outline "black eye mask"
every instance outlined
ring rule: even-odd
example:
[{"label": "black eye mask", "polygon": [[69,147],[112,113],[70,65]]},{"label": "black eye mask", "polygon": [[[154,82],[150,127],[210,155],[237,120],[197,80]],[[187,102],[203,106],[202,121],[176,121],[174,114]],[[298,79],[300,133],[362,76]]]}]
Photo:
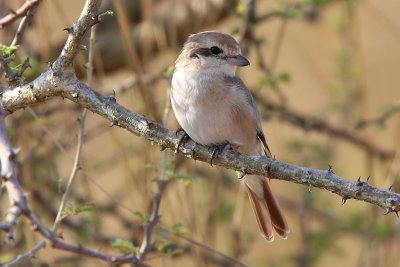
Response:
[{"label": "black eye mask", "polygon": [[200,48],[196,49],[191,53],[190,57],[193,58],[199,58],[199,55],[205,57],[214,57],[219,55],[224,52],[219,48],[215,46],[214,46],[210,48]]}]

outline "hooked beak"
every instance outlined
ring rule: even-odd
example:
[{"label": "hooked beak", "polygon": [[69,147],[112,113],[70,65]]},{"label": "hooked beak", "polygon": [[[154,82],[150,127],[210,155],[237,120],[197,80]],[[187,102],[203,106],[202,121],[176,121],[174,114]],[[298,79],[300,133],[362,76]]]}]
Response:
[{"label": "hooked beak", "polygon": [[245,57],[243,55],[239,54],[239,55],[232,56],[227,58],[228,65],[229,64],[235,66],[246,66],[250,65],[250,64],[249,60]]}]

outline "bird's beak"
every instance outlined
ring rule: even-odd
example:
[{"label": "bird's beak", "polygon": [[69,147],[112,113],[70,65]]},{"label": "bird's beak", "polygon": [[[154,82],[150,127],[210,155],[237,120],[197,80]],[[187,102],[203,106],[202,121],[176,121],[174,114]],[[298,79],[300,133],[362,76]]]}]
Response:
[{"label": "bird's beak", "polygon": [[250,64],[249,60],[245,57],[243,55],[239,54],[239,55],[232,56],[227,58],[228,65],[229,64],[235,66],[246,66],[250,65]]}]

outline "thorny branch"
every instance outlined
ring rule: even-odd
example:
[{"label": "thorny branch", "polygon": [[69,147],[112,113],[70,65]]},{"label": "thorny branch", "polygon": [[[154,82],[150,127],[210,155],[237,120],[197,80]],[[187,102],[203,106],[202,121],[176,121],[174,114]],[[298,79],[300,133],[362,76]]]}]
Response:
[{"label": "thorny branch", "polygon": [[[32,83],[6,91],[0,99],[5,109],[10,112],[45,101],[49,98],[59,96],[66,98],[102,116],[133,133],[159,145],[163,148],[175,150],[180,138],[176,136],[174,132],[164,128],[157,123],[137,113],[131,111],[106,97],[102,96],[92,89],[78,80],[72,70],[63,72],[61,76],[55,77],[52,71],[48,70],[40,76]],[[389,190],[376,188],[366,183],[352,181],[336,175],[332,171],[314,169],[290,164],[272,158],[249,156],[236,151],[226,150],[214,161],[216,165],[250,174],[256,174],[273,178],[312,186],[328,190],[346,198],[352,198],[365,201],[393,211],[400,209],[400,195]],[[208,162],[212,154],[212,148],[189,141],[180,147],[179,151],[192,158],[201,161]]]}]

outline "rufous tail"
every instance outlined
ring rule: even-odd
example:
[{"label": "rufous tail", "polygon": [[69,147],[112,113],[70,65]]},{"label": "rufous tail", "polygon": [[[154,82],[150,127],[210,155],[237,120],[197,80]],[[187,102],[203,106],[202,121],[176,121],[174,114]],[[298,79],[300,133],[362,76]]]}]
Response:
[{"label": "rufous tail", "polygon": [[269,185],[268,178],[252,175],[243,177],[244,184],[250,200],[254,213],[256,217],[261,234],[265,237],[267,241],[272,242],[274,239],[274,229],[278,235],[284,239],[288,237],[290,230],[281,210],[277,202],[270,189]]}]

